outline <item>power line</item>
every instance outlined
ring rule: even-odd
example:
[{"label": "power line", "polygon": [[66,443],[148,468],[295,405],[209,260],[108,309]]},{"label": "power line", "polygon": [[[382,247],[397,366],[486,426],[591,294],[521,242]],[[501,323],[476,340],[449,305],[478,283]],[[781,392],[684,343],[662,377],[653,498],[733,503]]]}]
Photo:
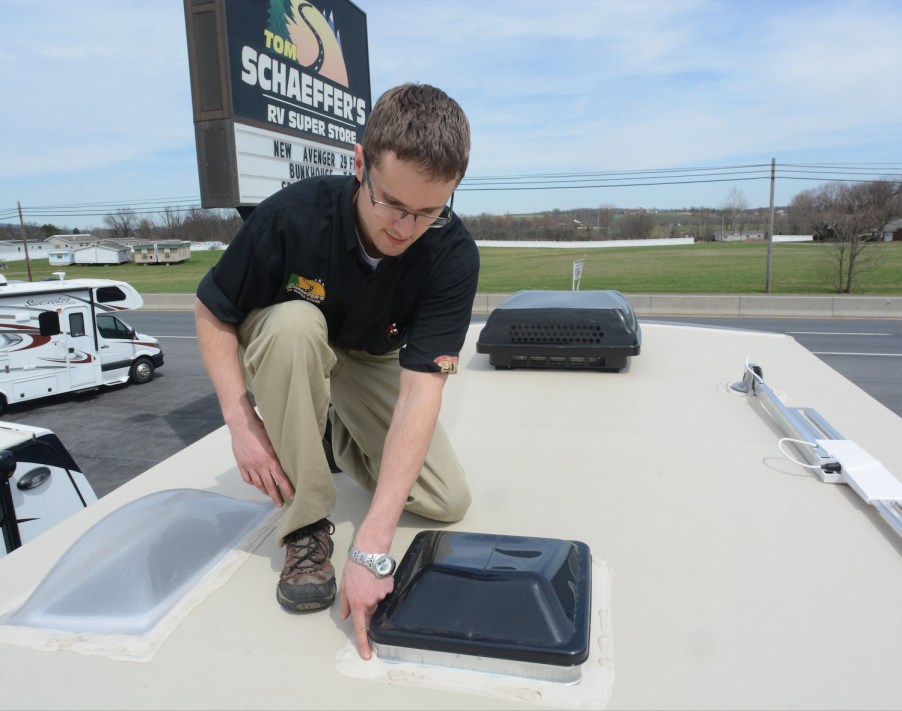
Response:
[{"label": "power line", "polygon": [[481,187],[459,187],[458,191],[492,191],[515,190],[541,190],[597,188],[632,187],[667,185],[678,185],[700,183],[731,182],[754,180],[759,180],[767,176],[757,176],[753,177],[707,179],[672,181],[652,181],[628,183],[607,183],[603,184],[596,182],[589,184],[575,184],[571,182],[563,185],[539,185],[519,184],[511,186]]},{"label": "power line", "polygon": [[[653,168],[641,170],[624,170],[472,176],[466,176],[457,190],[464,192],[501,191],[599,189],[644,187],[767,180],[771,178],[771,163],[715,166],[694,166],[679,168]],[[24,206],[21,211],[30,221],[78,217],[102,217],[124,211],[140,216],[186,213],[203,209],[198,195],[131,200],[51,205]],[[776,179],[819,182],[835,181],[850,182],[870,182],[887,179],[902,181],[902,164],[889,162],[855,163],[776,164]],[[0,220],[14,219],[18,214],[18,207],[0,208]]]},{"label": "power line", "polygon": [[745,173],[761,170],[768,166],[762,165],[719,166],[715,167],[693,167],[658,169],[605,171],[593,171],[562,173],[544,173],[520,175],[496,176],[484,176],[466,177],[463,182],[489,180],[512,180],[540,178],[592,177],[590,178],[609,176],[621,177],[628,176],[671,174],[681,175],[698,173],[711,174],[733,174],[725,171],[737,171]]},{"label": "power line", "polygon": [[[102,217],[122,211],[127,211],[137,216],[148,215],[157,215],[169,213],[184,213],[203,209],[198,198],[194,198],[192,203],[181,205],[169,203],[162,205],[153,205],[135,208],[136,202],[110,203],[100,203],[68,206],[58,205],[23,207],[23,212],[30,219],[38,218],[71,217]],[[0,210],[0,220],[16,216],[16,211]]]},{"label": "power line", "polygon": [[[537,190],[661,186],[771,179],[771,164],[748,164],[727,166],[569,173],[553,174],[549,173],[465,178],[458,189],[464,191],[506,190]],[[891,178],[902,180],[902,164],[894,163],[857,164],[782,164],[776,177],[796,180],[864,182],[885,179],[887,171],[901,174]]]}]

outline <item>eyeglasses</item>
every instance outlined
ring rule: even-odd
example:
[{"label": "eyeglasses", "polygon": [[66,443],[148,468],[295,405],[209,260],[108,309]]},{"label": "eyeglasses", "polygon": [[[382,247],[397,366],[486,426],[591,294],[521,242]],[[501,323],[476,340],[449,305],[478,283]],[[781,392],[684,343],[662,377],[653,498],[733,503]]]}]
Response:
[{"label": "eyeglasses", "polygon": [[[451,220],[451,214],[453,206],[454,194],[452,193],[450,204],[438,211],[438,214],[418,213],[400,208],[375,199],[374,189],[365,164],[364,165],[364,176],[368,187],[371,203],[375,213],[385,219],[402,220],[411,215],[416,225],[418,219],[422,220],[421,224],[426,224],[427,228],[439,228],[448,224]],[[442,214],[447,209],[447,216]]]}]

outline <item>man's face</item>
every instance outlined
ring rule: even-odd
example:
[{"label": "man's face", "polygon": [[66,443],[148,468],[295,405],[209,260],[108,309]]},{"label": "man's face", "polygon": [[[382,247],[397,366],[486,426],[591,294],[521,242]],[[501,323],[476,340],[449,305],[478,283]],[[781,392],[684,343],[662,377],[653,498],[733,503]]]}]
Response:
[{"label": "man's face", "polygon": [[[416,164],[399,160],[392,151],[383,153],[377,166],[364,166],[362,145],[357,144],[355,152],[355,165],[357,177],[361,185],[356,202],[356,212],[361,239],[367,252],[372,257],[399,256],[429,229],[429,216],[448,215],[443,210],[457,186],[458,181],[438,182],[430,180]],[[370,194],[371,184],[373,197],[378,203],[373,204]],[[364,172],[365,167],[369,178],[369,185]]]}]

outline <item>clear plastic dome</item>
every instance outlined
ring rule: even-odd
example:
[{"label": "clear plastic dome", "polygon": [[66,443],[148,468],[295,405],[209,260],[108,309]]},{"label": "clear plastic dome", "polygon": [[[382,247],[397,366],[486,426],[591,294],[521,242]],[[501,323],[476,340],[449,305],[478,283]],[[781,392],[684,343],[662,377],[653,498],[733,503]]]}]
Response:
[{"label": "clear plastic dome", "polygon": [[80,537],[52,569],[20,608],[0,619],[0,624],[82,633],[142,635],[148,632],[233,549],[237,547],[274,509],[269,503],[243,501],[212,492],[192,489],[172,489],[151,494],[131,502],[102,519]]}]

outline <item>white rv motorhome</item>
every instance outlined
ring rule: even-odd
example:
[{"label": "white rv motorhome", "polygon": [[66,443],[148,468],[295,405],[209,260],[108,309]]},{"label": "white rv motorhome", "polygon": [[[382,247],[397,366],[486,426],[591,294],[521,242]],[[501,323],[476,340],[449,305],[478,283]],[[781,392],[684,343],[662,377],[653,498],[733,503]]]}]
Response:
[{"label": "white rv motorhome", "polygon": [[36,282],[8,282],[0,276],[0,411],[8,405],[33,399],[129,382],[144,383],[152,379],[155,369],[163,365],[163,354],[157,339],[137,332],[114,314],[143,306],[143,298],[132,286],[124,282],[104,279],[81,279],[65,280],[65,274],[58,271],[59,280]]}]

